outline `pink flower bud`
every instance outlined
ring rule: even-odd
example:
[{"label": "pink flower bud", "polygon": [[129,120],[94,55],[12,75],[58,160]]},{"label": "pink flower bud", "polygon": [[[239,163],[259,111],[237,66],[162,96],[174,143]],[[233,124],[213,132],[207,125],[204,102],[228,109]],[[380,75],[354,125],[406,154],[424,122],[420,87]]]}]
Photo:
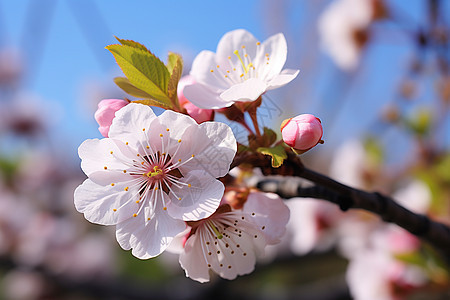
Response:
[{"label": "pink flower bud", "polygon": [[115,112],[130,103],[129,101],[120,99],[105,99],[100,101],[98,105],[98,109],[95,113],[94,117],[99,125],[99,131],[104,137],[108,137],[109,129],[115,116]]},{"label": "pink flower bud", "polygon": [[186,75],[181,78],[178,84],[177,93],[179,102],[182,107],[186,109],[187,113],[199,124],[206,121],[210,121],[212,118],[213,110],[209,109],[203,109],[199,108],[190,102],[184,95],[183,91],[186,86],[194,84],[195,82],[194,78],[190,75]]},{"label": "pink flower bud", "polygon": [[297,150],[304,151],[308,150],[318,144],[321,140],[323,134],[323,130],[320,119],[310,114],[303,114],[296,117],[284,120],[281,126],[281,130],[283,139],[286,144]]}]

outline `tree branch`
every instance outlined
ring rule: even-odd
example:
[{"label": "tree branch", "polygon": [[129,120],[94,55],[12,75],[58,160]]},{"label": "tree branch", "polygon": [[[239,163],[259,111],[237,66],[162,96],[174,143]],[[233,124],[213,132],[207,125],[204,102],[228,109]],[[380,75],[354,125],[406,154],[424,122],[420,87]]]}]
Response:
[{"label": "tree branch", "polygon": [[275,192],[284,198],[301,197],[321,198],[336,204],[344,211],[351,209],[364,209],[380,216],[384,221],[393,223],[403,228],[413,234],[427,241],[447,256],[446,258],[450,261],[450,228],[446,225],[435,221],[422,214],[417,214],[408,210],[389,197],[376,192],[371,193],[344,185],[326,176],[303,167],[295,172],[297,176],[308,180],[317,185],[310,187],[302,187],[301,182],[297,180],[286,180],[286,178],[265,178],[260,180],[254,185],[261,190],[268,192]]}]

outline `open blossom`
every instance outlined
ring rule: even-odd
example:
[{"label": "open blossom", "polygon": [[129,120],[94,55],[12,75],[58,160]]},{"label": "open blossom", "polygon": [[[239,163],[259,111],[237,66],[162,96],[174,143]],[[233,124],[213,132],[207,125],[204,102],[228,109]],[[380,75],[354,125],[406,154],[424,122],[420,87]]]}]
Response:
[{"label": "open blossom", "polygon": [[372,21],[376,12],[374,10],[381,5],[375,5],[376,0],[336,0],[331,3],[320,17],[318,26],[323,50],[327,52],[338,66],[345,70],[350,70],[355,69],[359,62],[361,52],[368,39],[368,28]]},{"label": "open blossom", "polygon": [[188,85],[196,83],[192,76],[186,75],[181,78],[178,84],[177,93],[180,105],[187,111],[188,115],[192,117],[199,124],[212,119],[213,114],[213,110],[209,109],[203,109],[196,106],[187,99],[184,95],[184,88]]},{"label": "open blossom", "polygon": [[248,102],[256,100],[265,92],[282,86],[293,80],[298,74],[298,70],[282,69],[285,63],[287,55],[287,47],[284,35],[280,33],[272,36],[262,43],[246,30],[238,29],[225,34],[219,42],[216,53],[205,50],[199,53],[195,59],[190,73],[194,78],[196,83],[185,88],[184,93],[187,98],[198,107],[216,109],[230,106],[236,101]]},{"label": "open blossom", "polygon": [[99,125],[99,131],[104,137],[108,137],[108,133],[113,119],[114,119],[116,111],[129,104],[129,101],[124,100],[120,99],[105,99],[100,101],[98,105],[98,109],[95,113],[94,117]]},{"label": "open blossom", "polygon": [[223,205],[209,218],[190,223],[192,227],[191,232],[180,255],[180,263],[187,276],[199,282],[206,282],[210,280],[209,269],[226,279],[233,279],[240,275],[248,274],[253,271],[257,257],[263,254],[266,245],[279,243],[285,231],[286,225],[289,219],[289,209],[277,195],[268,193],[251,192],[242,209],[235,210],[228,204]]},{"label": "open blossom", "polygon": [[226,124],[215,122],[206,122],[199,125],[188,116],[167,110],[157,117],[150,107],[138,104],[130,104],[117,112],[109,132],[109,138],[86,140],[79,148],[79,155],[82,160],[81,167],[88,177],[75,191],[75,205],[78,211],[84,213],[86,219],[94,223],[106,225],[116,225],[116,237],[120,245],[127,250],[132,249],[133,255],[143,259],[153,257],[164,251],[171,241],[173,237],[185,229],[185,221],[193,221],[208,217],[218,208],[225,186],[215,178],[226,175],[236,151],[236,141],[231,130]]}]

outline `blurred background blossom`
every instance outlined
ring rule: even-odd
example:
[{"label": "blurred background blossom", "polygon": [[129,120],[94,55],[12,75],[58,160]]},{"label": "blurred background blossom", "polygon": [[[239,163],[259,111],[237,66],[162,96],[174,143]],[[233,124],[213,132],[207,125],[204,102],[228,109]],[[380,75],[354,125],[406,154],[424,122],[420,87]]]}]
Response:
[{"label": "blurred background blossom", "polygon": [[214,51],[219,38],[231,29],[244,28],[261,40],[281,31],[286,36],[288,47],[287,68],[300,69],[299,77],[284,88],[268,92],[264,98],[264,125],[278,129],[282,120],[303,113],[313,114],[322,120],[325,144],[310,151],[302,157],[305,164],[351,186],[390,194],[405,207],[450,224],[450,2],[442,0],[375,0],[255,1],[164,1],[36,0],[0,1],[0,299],[228,299],[439,299],[450,298],[450,275],[438,253],[412,235],[365,212],[355,211],[343,213],[336,207],[321,200],[296,198],[286,201],[292,212],[288,230],[281,245],[269,249],[252,274],[229,282],[215,277],[209,285],[201,285],[186,278],[175,257],[167,254],[152,260],[140,261],[118,247],[111,229],[88,223],[73,207],[73,191],[84,179],[77,153],[77,146],[86,138],[102,138],[93,115],[101,99],[123,99],[124,95],[111,80],[121,73],[112,56],[104,47],[115,42],[114,36],[141,42],[163,60],[171,50],[184,57],[186,76],[196,54],[205,49]]}]

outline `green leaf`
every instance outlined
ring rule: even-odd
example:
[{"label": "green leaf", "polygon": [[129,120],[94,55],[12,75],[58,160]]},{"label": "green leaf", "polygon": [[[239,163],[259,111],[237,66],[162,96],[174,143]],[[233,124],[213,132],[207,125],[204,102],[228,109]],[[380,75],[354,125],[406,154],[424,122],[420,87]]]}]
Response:
[{"label": "green leaf", "polygon": [[152,99],[156,100],[170,106],[171,102],[167,93],[170,74],[166,66],[154,55],[140,48],[127,45],[121,45],[115,44],[106,47],[114,56],[118,64],[132,85],[150,95]]},{"label": "green leaf", "polygon": [[272,129],[265,127],[264,126],[264,131],[263,136],[264,144],[268,146],[272,145],[276,140],[277,138],[277,134]]},{"label": "green leaf", "polygon": [[272,148],[260,147],[256,150],[259,152],[265,155],[270,155],[272,158],[272,167],[277,168],[282,165],[284,161],[287,157],[287,153],[282,145],[278,145],[278,146]]},{"label": "green leaf", "polygon": [[178,106],[177,93],[177,89],[178,83],[181,77],[183,69],[183,61],[180,55],[170,52],[169,54],[167,67],[170,74],[170,76],[168,84],[168,95],[172,102],[177,104]]},{"label": "green leaf", "polygon": [[128,40],[117,38],[119,37],[114,37],[123,45],[125,45],[129,46],[146,51],[150,53],[151,53],[145,46],[139,43],[132,40]]},{"label": "green leaf", "polygon": [[168,109],[172,109],[172,106],[170,105],[168,105],[159,101],[151,99],[142,99],[138,100],[130,101],[133,103],[138,103],[146,105],[160,107],[167,110]]},{"label": "green leaf", "polygon": [[123,77],[116,77],[115,79],[114,77],[114,82],[124,91],[130,95],[135,97],[147,99],[151,99],[153,97],[147,93],[139,89],[130,83],[130,82],[127,78]]}]

